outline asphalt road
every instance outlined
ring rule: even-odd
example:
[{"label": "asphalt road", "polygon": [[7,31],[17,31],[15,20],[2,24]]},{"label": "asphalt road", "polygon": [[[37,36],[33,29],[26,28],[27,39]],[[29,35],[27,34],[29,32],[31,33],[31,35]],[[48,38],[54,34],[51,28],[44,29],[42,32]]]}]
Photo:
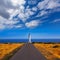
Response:
[{"label": "asphalt road", "polygon": [[26,43],[14,56],[12,56],[10,60],[47,60],[37,49],[32,45],[34,44]]}]

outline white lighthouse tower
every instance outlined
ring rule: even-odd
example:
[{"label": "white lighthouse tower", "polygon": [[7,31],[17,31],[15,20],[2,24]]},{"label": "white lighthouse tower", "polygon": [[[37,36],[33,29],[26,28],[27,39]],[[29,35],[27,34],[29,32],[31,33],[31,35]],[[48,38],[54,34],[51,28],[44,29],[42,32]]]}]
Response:
[{"label": "white lighthouse tower", "polygon": [[27,42],[32,43],[31,38],[31,34],[29,33],[28,37],[29,41]]}]

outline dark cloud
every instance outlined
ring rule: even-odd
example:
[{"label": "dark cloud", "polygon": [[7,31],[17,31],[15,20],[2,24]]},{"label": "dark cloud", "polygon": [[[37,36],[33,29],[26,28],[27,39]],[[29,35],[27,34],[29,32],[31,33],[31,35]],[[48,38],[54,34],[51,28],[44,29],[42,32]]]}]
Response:
[{"label": "dark cloud", "polygon": [[13,6],[12,2],[10,1],[12,0],[0,0],[0,6],[7,8],[18,8],[15,6]]},{"label": "dark cloud", "polygon": [[10,16],[10,14],[6,11],[9,9],[16,9],[18,7],[14,6],[13,5],[11,1],[12,0],[0,0],[0,16],[1,16],[8,19]]},{"label": "dark cloud", "polygon": [[0,8],[0,16],[1,16],[8,19],[10,16],[8,12],[7,12],[5,8],[1,7]]}]

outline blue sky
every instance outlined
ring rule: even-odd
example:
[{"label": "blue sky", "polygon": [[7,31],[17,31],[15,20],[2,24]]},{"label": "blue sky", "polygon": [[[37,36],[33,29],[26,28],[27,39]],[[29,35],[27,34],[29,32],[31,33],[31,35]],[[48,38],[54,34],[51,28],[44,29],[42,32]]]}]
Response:
[{"label": "blue sky", "polygon": [[6,0],[2,0],[1,2],[0,0],[0,39],[24,39],[28,38],[28,34],[31,33],[33,39],[53,39],[51,38],[56,39],[60,39],[60,0],[8,0],[10,1]]}]

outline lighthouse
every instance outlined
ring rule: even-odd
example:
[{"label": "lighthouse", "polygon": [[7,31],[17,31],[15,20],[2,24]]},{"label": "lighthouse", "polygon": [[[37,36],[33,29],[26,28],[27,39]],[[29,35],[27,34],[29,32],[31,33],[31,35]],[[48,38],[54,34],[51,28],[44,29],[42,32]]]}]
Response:
[{"label": "lighthouse", "polygon": [[29,41],[27,42],[32,43],[31,38],[31,34],[29,32],[28,39]]}]

